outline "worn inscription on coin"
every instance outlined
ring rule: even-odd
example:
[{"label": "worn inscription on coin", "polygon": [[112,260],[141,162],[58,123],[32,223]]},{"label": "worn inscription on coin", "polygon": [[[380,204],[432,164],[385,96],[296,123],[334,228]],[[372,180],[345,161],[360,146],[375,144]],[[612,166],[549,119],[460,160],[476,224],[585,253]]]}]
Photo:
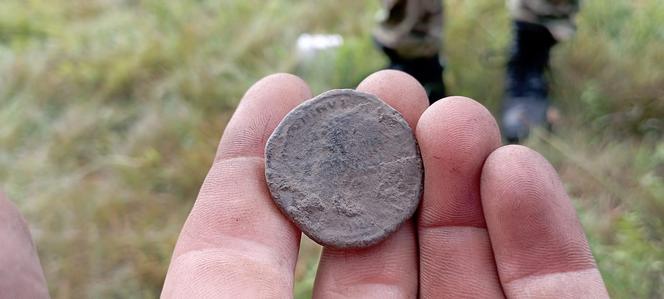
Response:
[{"label": "worn inscription on coin", "polygon": [[269,189],[274,200],[279,207],[305,234],[322,245],[338,248],[358,248],[373,245],[384,239],[398,228],[400,224],[412,216],[418,205],[423,186],[423,167],[417,144],[412,130],[400,114],[375,96],[351,90],[331,90],[299,105],[285,117],[268,140],[265,153],[266,163],[265,173]]}]

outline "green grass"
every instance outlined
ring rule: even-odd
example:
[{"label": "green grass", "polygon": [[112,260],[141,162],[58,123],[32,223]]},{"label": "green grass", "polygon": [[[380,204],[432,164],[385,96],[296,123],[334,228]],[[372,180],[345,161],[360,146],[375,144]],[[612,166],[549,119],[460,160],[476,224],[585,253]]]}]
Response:
[{"label": "green grass", "polygon": [[[0,2],[0,185],[17,204],[30,223],[53,298],[153,298],[159,294],[173,246],[212,158],[220,133],[243,92],[258,78],[277,71],[297,72],[318,92],[333,88],[351,87],[386,62],[373,47],[369,38],[378,4],[373,1],[190,1],[96,1],[78,0],[30,1],[8,0]],[[616,298],[660,298],[664,296],[664,146],[662,139],[664,127],[664,3],[658,0],[616,1],[587,0],[580,15],[578,36],[554,50],[553,66],[554,98],[563,111],[563,121],[555,135],[539,133],[527,143],[544,154],[558,169],[577,208],[610,293]],[[445,50],[449,65],[445,76],[452,92],[480,100],[496,112],[501,97],[502,71],[509,35],[509,19],[501,1],[483,0],[447,0]],[[295,38],[302,32],[343,34],[345,46],[315,63],[301,66],[294,55]],[[294,288],[297,298],[309,298],[320,248],[304,240]]]}]

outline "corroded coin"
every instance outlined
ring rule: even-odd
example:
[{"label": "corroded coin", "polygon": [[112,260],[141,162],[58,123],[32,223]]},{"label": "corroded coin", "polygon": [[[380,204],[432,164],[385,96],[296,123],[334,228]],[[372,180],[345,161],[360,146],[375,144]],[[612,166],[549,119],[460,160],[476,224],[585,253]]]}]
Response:
[{"label": "corroded coin", "polygon": [[266,162],[265,175],[271,195],[278,206],[307,236],[323,245],[338,248],[358,248],[373,245],[384,239],[398,228],[400,224],[412,216],[418,205],[423,187],[423,169],[421,157],[412,129],[398,112],[380,100],[376,96],[351,90],[331,90],[299,105],[287,115],[275,130],[267,142],[265,154]]}]

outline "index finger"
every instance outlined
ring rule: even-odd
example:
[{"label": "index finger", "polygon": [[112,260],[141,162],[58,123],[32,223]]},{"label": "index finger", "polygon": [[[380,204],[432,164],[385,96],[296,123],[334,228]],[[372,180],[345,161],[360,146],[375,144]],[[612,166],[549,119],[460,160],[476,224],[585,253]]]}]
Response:
[{"label": "index finger", "polygon": [[162,297],[219,297],[222,293],[224,298],[238,297],[243,298],[284,298],[292,296],[293,274],[298,252],[300,233],[279,211],[272,201],[265,182],[263,154],[266,140],[281,120],[291,109],[310,96],[309,88],[303,81],[295,76],[286,74],[275,74],[260,80],[248,90],[228,124],[219,145],[215,161],[204,182],[194,206],[180,234],[166,279]]}]

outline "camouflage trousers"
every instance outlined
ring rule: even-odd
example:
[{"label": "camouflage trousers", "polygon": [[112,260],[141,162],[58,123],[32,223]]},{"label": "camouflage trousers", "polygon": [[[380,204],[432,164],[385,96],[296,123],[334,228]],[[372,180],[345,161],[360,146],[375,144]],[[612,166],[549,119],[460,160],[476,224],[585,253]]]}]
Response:
[{"label": "camouflage trousers", "polygon": [[[373,34],[375,39],[382,45],[394,50],[400,55],[407,58],[426,57],[434,55],[440,51],[442,40],[443,18],[443,7],[442,0],[381,0],[383,8],[379,24]],[[507,6],[513,19],[518,21],[522,21],[539,24],[546,26],[555,38],[560,41],[567,39],[573,35],[575,31],[574,17],[579,8],[579,0],[507,0]]]}]

